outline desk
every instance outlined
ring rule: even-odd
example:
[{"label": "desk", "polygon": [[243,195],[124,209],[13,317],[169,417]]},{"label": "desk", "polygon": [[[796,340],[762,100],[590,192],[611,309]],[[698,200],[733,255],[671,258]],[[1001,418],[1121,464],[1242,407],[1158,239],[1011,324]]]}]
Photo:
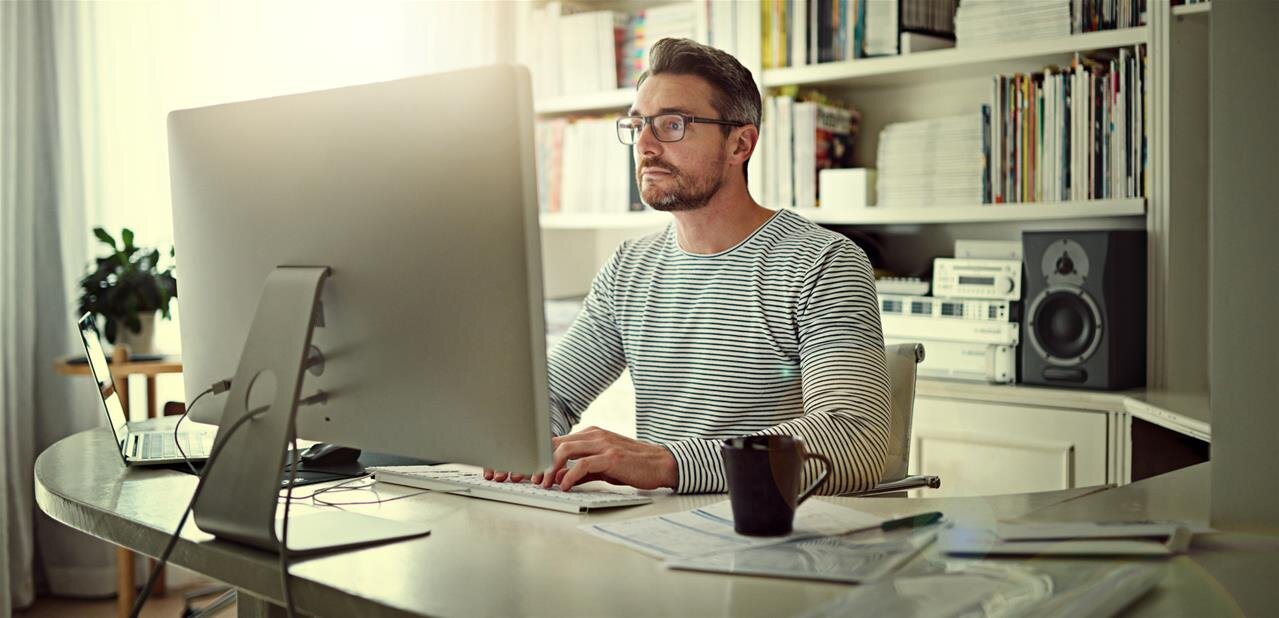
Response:
[{"label": "desk", "polygon": [[[156,380],[158,375],[183,372],[180,357],[169,355],[154,361],[130,361],[127,347],[116,345],[112,353],[110,367],[125,417],[130,419],[129,377],[140,374],[146,378],[146,406],[147,418],[155,418],[157,414]],[[134,577],[134,553],[123,547],[118,547],[116,552],[118,614],[126,616],[135,596]],[[53,368],[57,374],[69,376],[93,376],[92,371],[87,363],[71,363],[74,356],[56,359]],[[166,585],[163,573],[155,582],[153,594],[163,594]]]},{"label": "desk", "polygon": [[[849,589],[846,585],[665,570],[659,561],[577,530],[577,525],[682,510],[725,499],[723,495],[661,496],[651,505],[617,511],[577,516],[443,494],[427,494],[359,510],[390,518],[428,522],[434,530],[429,537],[301,561],[293,566],[295,600],[300,611],[336,616],[465,615],[789,615],[824,604]],[[167,470],[124,469],[114,455],[109,432],[99,428],[68,437],[41,453],[35,469],[37,503],[53,518],[101,538],[154,556],[161,551],[196,485],[196,478]],[[269,613],[263,599],[280,600],[276,556],[215,540],[189,523],[170,561],[242,589],[242,612]],[[970,521],[1023,517],[1097,496],[1113,496],[1122,504],[1133,491],[1141,492],[1145,482],[1118,489],[1089,488],[1006,496],[938,499],[842,498],[833,501],[885,516],[936,510]],[[1175,585],[1181,575],[1171,575],[1149,612],[1176,606],[1183,597],[1214,598],[1215,589],[1184,590]],[[412,493],[411,489],[387,486],[379,491],[384,498]],[[1259,566],[1279,565],[1278,558],[1266,558]],[[1234,555],[1236,549],[1222,549],[1222,561]],[[1186,481],[1193,485],[1207,477],[1202,474]],[[1085,517],[1090,509],[1064,514]],[[1192,487],[1186,495],[1197,496],[1199,487]]]}]

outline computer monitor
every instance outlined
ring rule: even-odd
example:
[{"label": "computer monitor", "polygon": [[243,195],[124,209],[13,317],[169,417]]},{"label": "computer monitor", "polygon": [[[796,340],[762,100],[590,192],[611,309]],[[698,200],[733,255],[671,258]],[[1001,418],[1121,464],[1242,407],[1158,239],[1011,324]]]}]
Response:
[{"label": "computer monitor", "polygon": [[[326,391],[327,402],[298,408],[297,429],[301,438],[414,457],[527,471],[551,465],[539,227],[535,188],[533,112],[527,69],[514,66],[496,66],[173,112],[168,117],[171,183],[185,388],[188,401],[217,380],[235,376],[268,276],[280,266],[324,266],[332,269],[319,294],[322,315],[312,341],[324,357],[322,374],[307,375],[299,396]],[[218,423],[227,397],[199,403],[190,413],[195,421]]]}]

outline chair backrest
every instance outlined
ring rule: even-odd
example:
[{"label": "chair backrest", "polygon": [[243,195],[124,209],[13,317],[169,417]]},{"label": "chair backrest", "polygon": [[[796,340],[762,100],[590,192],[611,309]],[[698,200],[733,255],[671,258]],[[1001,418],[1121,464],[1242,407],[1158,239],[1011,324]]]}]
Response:
[{"label": "chair backrest", "polygon": [[916,383],[917,364],[924,359],[924,346],[920,343],[905,343],[885,346],[886,358],[891,387],[890,411],[891,421],[891,429],[881,482],[895,481],[906,477],[909,463],[911,432]]}]

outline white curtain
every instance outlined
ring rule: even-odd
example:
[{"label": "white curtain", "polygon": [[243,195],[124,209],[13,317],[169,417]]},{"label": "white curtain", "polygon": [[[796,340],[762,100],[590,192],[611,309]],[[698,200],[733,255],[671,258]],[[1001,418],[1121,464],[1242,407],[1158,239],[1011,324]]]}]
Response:
[{"label": "white curtain", "polygon": [[[132,2],[0,2],[0,342],[0,460],[2,464],[0,538],[6,557],[0,575],[0,615],[29,603],[39,582],[55,594],[107,595],[114,591],[114,562],[109,548],[46,519],[33,505],[32,468],[36,455],[58,439],[103,422],[92,393],[81,381],[51,374],[53,358],[77,351],[72,322],[77,292],[74,284],[98,250],[89,231],[94,226],[134,228],[140,244],[167,248],[172,241],[164,115],[175,109],[392,79],[412,75],[512,59],[514,2],[497,1],[175,0]],[[156,341],[162,351],[179,352],[176,324],[161,323]],[[160,399],[181,399],[182,387],[176,378],[160,384]]]},{"label": "white curtain", "polygon": [[102,422],[91,393],[52,372],[53,358],[67,353],[75,343],[71,319],[75,276],[84,260],[84,227],[78,91],[83,52],[77,35],[83,31],[77,15],[62,4],[17,1],[0,6],[0,222],[0,419],[0,454],[4,471],[0,539],[5,548],[4,577],[0,578],[0,611],[31,603],[36,586],[35,547],[39,547],[44,558],[42,575],[59,577],[68,565],[78,574],[107,573],[102,580],[110,590],[111,551],[108,546],[68,534],[63,527],[36,513],[33,498],[33,465],[36,454],[58,439]]}]

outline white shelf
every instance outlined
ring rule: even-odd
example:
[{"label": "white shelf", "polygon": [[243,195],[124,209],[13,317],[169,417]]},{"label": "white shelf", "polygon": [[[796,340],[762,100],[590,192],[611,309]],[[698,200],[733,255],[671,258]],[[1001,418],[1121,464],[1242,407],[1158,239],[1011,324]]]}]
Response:
[{"label": "white shelf", "polygon": [[554,115],[584,112],[619,110],[626,108],[634,101],[635,92],[631,87],[612,91],[575,95],[553,97],[536,101],[534,106],[536,114],[545,115]]},{"label": "white shelf", "polygon": [[1208,14],[1211,10],[1211,2],[1203,2],[1203,3],[1180,5],[1172,7],[1172,12],[1174,16],[1183,16],[1199,14]]},{"label": "white shelf", "polygon": [[1145,200],[1141,198],[1102,200],[1050,203],[992,204],[968,206],[873,207],[859,209],[797,209],[798,213],[817,223],[836,225],[874,225],[991,222],[1007,222],[1064,219],[1077,219],[1126,216],[1141,216],[1145,214]]},{"label": "white shelf", "polygon": [[1066,54],[1130,46],[1148,42],[1149,28],[1140,27],[977,47],[936,50],[896,56],[817,64],[800,67],[764,70],[762,78],[763,86],[840,84],[849,85],[900,85],[928,81],[990,76],[999,73],[1024,69],[1026,64],[1047,64],[1057,62]]},{"label": "white shelf", "polygon": [[580,213],[576,214],[554,213],[544,213],[540,215],[541,228],[546,229],[575,230],[602,229],[635,229],[656,228],[664,226],[672,220],[672,216],[668,213],[656,211],[644,211],[627,213]]}]

